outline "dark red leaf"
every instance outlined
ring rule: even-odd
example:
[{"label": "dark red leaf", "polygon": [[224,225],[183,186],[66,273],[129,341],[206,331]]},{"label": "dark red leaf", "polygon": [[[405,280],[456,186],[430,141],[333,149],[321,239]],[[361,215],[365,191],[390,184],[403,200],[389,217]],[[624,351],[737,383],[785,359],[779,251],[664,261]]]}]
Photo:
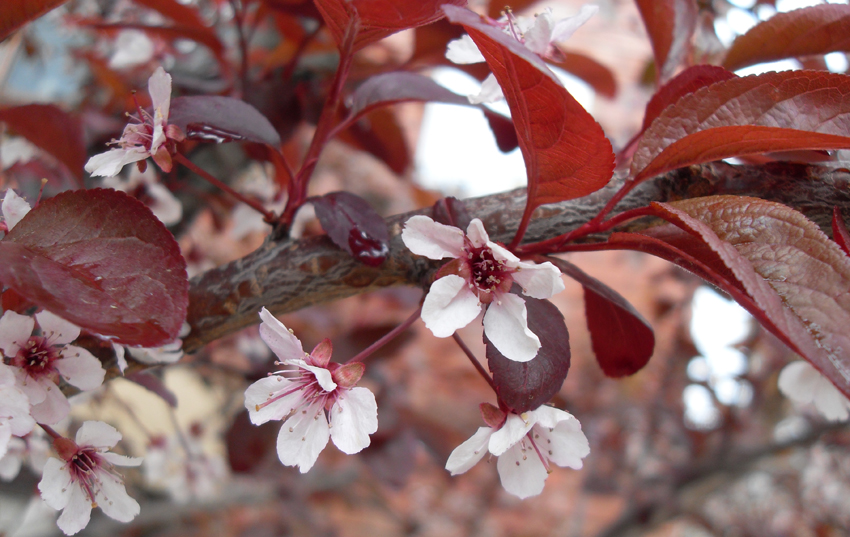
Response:
[{"label": "dark red leaf", "polygon": [[509,106],[528,173],[528,198],[524,220],[540,205],[576,198],[595,192],[606,185],[613,173],[614,157],[611,145],[598,124],[567,91],[539,57],[499,29],[482,22],[481,17],[468,10],[452,6],[443,6],[450,21],[463,26],[481,51],[502,89]]},{"label": "dark red leaf", "polygon": [[574,279],[583,286],[584,291],[586,318],[592,341],[592,346],[598,362],[607,377],[621,377],[634,374],[645,366],[651,357],[654,349],[654,334],[650,325],[634,308],[627,300],[603,283],[589,275],[573,264],[559,258],[546,258],[566,275]]},{"label": "dark red leaf", "polygon": [[821,55],[837,51],[850,51],[850,5],[823,4],[778,14],[755,26],[735,40],[724,59],[723,66],[732,70],[759,63],[816,54]]},{"label": "dark red leaf", "polygon": [[433,81],[430,77],[415,73],[403,72],[393,72],[378,75],[368,79],[355,90],[350,108],[350,115],[356,117],[363,114],[376,107],[406,101],[425,101],[464,105],[470,105],[466,97],[454,93]]},{"label": "dark red leaf", "polygon": [[188,301],[188,284],[185,262],[172,235],[144,204],[122,192],[102,189],[65,192],[43,201],[23,218],[0,243],[0,281],[27,299],[93,333],[109,337],[119,344],[149,347],[159,346],[175,340],[186,316]]},{"label": "dark red leaf", "polygon": [[339,139],[354,147],[368,152],[382,161],[393,171],[398,174],[406,173],[411,164],[411,152],[407,143],[407,139],[395,113],[387,109],[373,109],[371,113],[355,122],[339,134]]},{"label": "dark red leaf", "polygon": [[158,396],[167,404],[173,408],[176,408],[178,403],[176,395],[166,387],[163,381],[157,376],[147,371],[139,371],[125,376],[126,379],[143,387],[152,393]]},{"label": "dark red leaf", "polygon": [[850,233],[847,228],[840,210],[836,205],[833,211],[832,227],[834,240],[845,253],[845,254],[850,255]]},{"label": "dark red leaf", "polygon": [[691,38],[695,30],[698,16],[698,8],[694,0],[637,0],[637,5],[651,41],[658,77],[662,82],[668,80],[685,61],[691,51]]},{"label": "dark red leaf", "polygon": [[46,104],[31,104],[0,110],[0,121],[5,122],[13,132],[25,138],[54,157],[68,168],[69,172],[76,177],[80,176],[87,157],[84,141],[82,125],[78,118],[70,115],[54,105]]},{"label": "dark red leaf", "polygon": [[355,10],[359,19],[360,27],[354,45],[354,51],[402,30],[414,28],[432,23],[444,17],[444,13],[440,9],[440,5],[447,4],[466,6],[466,0],[419,0],[415,1],[403,0],[313,0],[338,45],[341,45],[352,16],[351,11]]},{"label": "dark red leaf", "polygon": [[3,0],[0,4],[0,41],[4,40],[13,32],[28,22],[38,18],[53,9],[67,2],[67,0]]},{"label": "dark red leaf", "polygon": [[462,201],[454,197],[447,197],[439,200],[432,208],[432,219],[437,222],[466,230],[471,220],[471,217]]},{"label": "dark red leaf", "polygon": [[487,107],[483,106],[481,108],[496,140],[497,146],[501,152],[508,153],[519,147],[519,140],[512,120],[497,112],[493,111]]},{"label": "dark red leaf", "polygon": [[646,107],[642,130],[646,130],[665,108],[675,103],[683,96],[694,92],[703,87],[708,86],[714,83],[738,76],[720,67],[708,65],[698,65],[687,68],[656,91]]},{"label": "dark red leaf", "polygon": [[252,424],[247,411],[243,411],[237,415],[225,436],[229,463],[232,470],[237,473],[249,473],[262,464],[268,455],[274,451],[277,436],[280,429],[280,424],[273,421],[257,426]]},{"label": "dark red leaf", "polygon": [[536,357],[527,362],[516,362],[505,357],[484,337],[488,365],[493,377],[499,399],[511,410],[520,413],[537,408],[551,399],[560,389],[568,373],[570,362],[569,334],[563,316],[557,308],[547,300],[541,300],[523,296],[527,309],[528,328],[540,338],[541,346]]},{"label": "dark red leaf", "polygon": [[552,63],[556,66],[588,83],[597,93],[611,99],[617,96],[617,85],[615,77],[609,68],[589,56],[579,53],[562,50],[559,50],[559,54],[564,58],[559,61]]},{"label": "dark red leaf", "polygon": [[389,235],[385,222],[364,199],[348,192],[333,192],[320,197],[311,198],[307,200],[314,205],[316,215],[327,234],[336,245],[367,265],[378,266],[383,263],[389,251],[388,245]]},{"label": "dark red leaf", "polygon": [[731,79],[715,83],[683,97],[663,111],[644,134],[635,153],[631,166],[631,179],[637,182],[679,167],[747,154],[805,149],[850,149],[850,76],[815,71],[784,71]]},{"label": "dark red leaf", "polygon": [[233,141],[246,141],[267,144],[277,148],[281,142],[279,135],[272,125],[256,108],[238,99],[220,96],[192,96],[173,98],[171,104],[169,122],[180,127],[188,138],[219,143]]}]

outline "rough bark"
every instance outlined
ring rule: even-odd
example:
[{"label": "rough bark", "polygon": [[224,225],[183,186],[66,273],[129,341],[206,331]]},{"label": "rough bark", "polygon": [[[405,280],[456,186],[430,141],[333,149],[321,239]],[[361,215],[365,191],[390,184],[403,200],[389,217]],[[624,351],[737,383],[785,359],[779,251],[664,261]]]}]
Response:
[{"label": "rough bark", "polygon": [[[385,263],[377,268],[364,265],[337,248],[325,237],[313,237],[301,240],[269,241],[256,251],[243,258],[200,275],[191,281],[188,321],[192,330],[184,342],[185,352],[194,352],[205,344],[259,321],[257,313],[263,305],[276,315],[291,312],[313,305],[397,285],[426,285],[436,264],[413,255],[403,245],[400,234],[404,222],[414,214],[429,214],[430,208],[386,218],[391,236],[390,253]],[[781,163],[763,166],[735,166],[723,163],[713,163],[674,171],[642,184],[617,206],[615,213],[648,205],[652,201],[667,201],[721,194],[747,195],[783,203],[803,212],[831,236],[830,221],[833,206],[839,206],[846,218],[850,217],[850,170]],[[588,197],[542,207],[537,210],[524,239],[524,243],[535,242],[568,232],[591,219],[612,195],[620,181],[614,180],[608,187]],[[525,205],[525,189],[464,201],[469,213],[483,221],[492,239],[508,243],[517,227]],[[616,231],[633,231],[653,224],[643,220],[625,224]],[[604,242],[606,234],[584,237],[587,242]]]}]

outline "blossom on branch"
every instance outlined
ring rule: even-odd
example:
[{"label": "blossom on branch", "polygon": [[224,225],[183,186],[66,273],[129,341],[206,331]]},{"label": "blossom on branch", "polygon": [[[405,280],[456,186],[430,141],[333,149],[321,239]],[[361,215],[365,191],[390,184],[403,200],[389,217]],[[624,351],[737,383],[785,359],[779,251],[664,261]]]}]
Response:
[{"label": "blossom on branch", "polygon": [[[555,21],[550,7],[533,17],[516,16],[508,10],[499,20],[487,19],[491,25],[500,29],[539,56],[546,59],[556,59],[563,54],[553,45],[571,38],[574,32],[598,12],[598,5],[584,5],[576,15]],[[485,58],[469,35],[465,35],[448,43],[446,58],[457,64],[470,64],[484,62]],[[480,94],[467,97],[471,104],[492,103],[504,98],[501,88],[492,73],[483,81]]]},{"label": "blossom on branch", "polygon": [[846,421],[850,416],[850,401],[825,377],[807,362],[802,360],[793,362],[785,366],[779,376],[778,383],[780,391],[787,397],[799,404],[813,403],[820,414],[830,421]]},{"label": "blossom on branch", "polygon": [[[68,415],[70,405],[58,385],[60,378],[81,390],[89,390],[99,387],[104,380],[105,372],[99,360],[84,348],[68,344],[79,336],[80,328],[45,310],[35,315],[35,319],[7,310],[0,319],[0,347],[8,362],[13,367],[17,385],[27,396],[32,407],[31,415],[37,422],[53,425]],[[40,335],[33,335],[36,321],[41,330]]]},{"label": "blossom on branch", "polygon": [[306,354],[300,341],[264,307],[260,313],[262,323],[259,330],[262,338],[280,360],[277,364],[294,366],[295,369],[279,371],[252,384],[245,392],[245,405],[253,424],[259,425],[269,421],[286,419],[278,435],[277,450],[280,461],[285,465],[298,467],[305,474],[314,464],[330,438],[339,449],[347,454],[357,453],[370,444],[369,435],[377,430],[377,405],[374,395],[366,388],[354,387],[365,371],[363,363],[338,364],[330,362],[332,351],[331,341],[324,339],[310,354]]},{"label": "blossom on branch", "polygon": [[76,441],[61,437],[54,439],[54,447],[60,459],[50,458],[44,466],[43,475],[38,487],[44,501],[54,509],[63,511],[56,524],[67,535],[73,535],[87,526],[90,519],[92,509],[98,507],[108,516],[120,522],[130,522],[140,513],[140,505],[126,493],[122,477],[114,470],[114,466],[139,466],[143,459],[115,454],[109,451],[123,437],[114,427],[99,421],[85,421],[76,434]]},{"label": "blossom on branch", "polygon": [[160,66],[149,79],[148,88],[152,101],[153,115],[139,108],[139,117],[132,118],[137,122],[126,125],[120,139],[111,143],[120,147],[92,157],[85,165],[85,170],[95,176],[116,176],[125,165],[151,157],[163,171],[168,172],[172,169],[171,153],[174,148],[174,143],[183,140],[185,136],[177,126],[168,123],[171,94],[171,77]]},{"label": "blossom on branch", "polygon": [[590,453],[589,444],[577,419],[567,412],[548,406],[542,406],[535,410],[519,414],[511,413],[507,414],[488,404],[481,404],[482,415],[490,427],[482,427],[469,439],[452,452],[445,467],[453,475],[465,473],[484,457],[487,452],[498,457],[497,468],[502,485],[506,491],[522,499],[541,494],[545,481],[551,471],[550,463],[575,469],[582,469],[582,459]]},{"label": "blossom on branch", "polygon": [[485,335],[506,358],[524,363],[535,357],[541,345],[538,337],[528,328],[526,303],[522,298],[509,292],[514,283],[521,285],[523,295],[545,300],[565,289],[560,272],[551,262],[540,264],[521,261],[504,247],[491,241],[480,220],[476,218],[471,221],[465,234],[458,228],[437,223],[427,216],[417,215],[408,220],[402,233],[403,242],[415,254],[437,260],[449,257],[455,258],[441,268],[424,301],[421,316],[427,327],[438,337],[448,337],[474,320],[486,306],[486,312],[483,320]]},{"label": "blossom on branch", "polygon": [[21,437],[29,433],[36,424],[30,414],[30,406],[28,398],[16,385],[14,372],[12,368],[0,362],[0,461],[6,456],[12,436]]}]

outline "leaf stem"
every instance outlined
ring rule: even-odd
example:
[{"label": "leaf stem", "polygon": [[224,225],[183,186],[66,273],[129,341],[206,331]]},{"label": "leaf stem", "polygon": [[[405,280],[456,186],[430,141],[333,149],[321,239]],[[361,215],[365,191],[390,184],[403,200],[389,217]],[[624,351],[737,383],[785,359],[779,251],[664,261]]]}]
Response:
[{"label": "leaf stem", "polygon": [[245,203],[259,212],[263,215],[265,220],[270,223],[276,221],[276,216],[272,213],[266,210],[259,201],[248,197],[236,191],[228,185],[224,183],[193,163],[180,153],[175,153],[173,159],[182,164],[215,186],[226,192],[241,202]]},{"label": "leaf stem", "polygon": [[491,387],[498,398],[498,394],[494,382],[487,371],[484,368],[465,343],[461,339],[459,335],[455,332],[452,336],[455,341],[468,358],[477,371]]},{"label": "leaf stem", "polygon": [[362,362],[369,356],[399,335],[421,317],[421,305],[404,321],[396,327],[356,355],[348,360],[346,363],[358,362]]}]

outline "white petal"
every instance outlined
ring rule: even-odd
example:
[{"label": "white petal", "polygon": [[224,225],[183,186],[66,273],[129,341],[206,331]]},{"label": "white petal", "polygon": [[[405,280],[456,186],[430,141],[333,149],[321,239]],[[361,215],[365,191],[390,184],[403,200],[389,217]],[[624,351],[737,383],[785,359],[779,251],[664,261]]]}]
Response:
[{"label": "white petal", "polygon": [[598,12],[599,7],[595,5],[583,5],[579,13],[574,16],[563,19],[557,22],[552,29],[549,41],[553,43],[565,41],[571,37],[575,31],[585,23]]},{"label": "white petal", "polygon": [[9,482],[15,479],[19,473],[23,462],[23,454],[26,449],[26,445],[22,439],[13,437],[8,441],[8,450],[6,454],[0,458],[0,480]]},{"label": "white petal", "polygon": [[489,446],[489,451],[493,454],[499,456],[506,452],[507,450],[521,441],[536,422],[536,417],[532,411],[521,416],[512,413],[508,415],[505,422],[501,428],[493,433],[490,439]]},{"label": "white petal", "polygon": [[559,293],[565,289],[561,273],[552,263],[548,262],[540,264],[522,262],[518,264],[518,270],[512,274],[513,280],[517,282],[523,289],[524,294],[531,297],[541,299],[547,299]]},{"label": "white petal", "polygon": [[821,375],[808,362],[802,361],[795,361],[785,366],[781,372],[778,379],[778,386],[781,392],[787,397],[798,403],[803,404],[811,402],[814,399]]},{"label": "white petal", "polygon": [[826,377],[821,377],[820,387],[815,394],[814,401],[815,406],[820,413],[827,419],[831,421],[846,421],[850,415],[850,402]]},{"label": "white petal", "polygon": [[511,252],[498,244],[488,241],[487,245],[493,254],[494,259],[506,262],[507,266],[512,268],[517,266],[520,264],[520,260]]},{"label": "white petal", "polygon": [[433,283],[423,303],[421,316],[426,325],[436,337],[449,337],[457,330],[467,325],[480,314],[481,308],[477,296],[469,289],[467,281],[462,277],[455,275],[449,275],[441,278]]},{"label": "white petal", "polygon": [[478,94],[472,94],[468,96],[470,104],[494,103],[505,98],[502,89],[494,75],[490,74],[482,83],[481,88]]},{"label": "white petal", "polygon": [[[43,401],[37,404],[33,404],[31,408],[31,415],[37,422],[49,425],[54,425],[66,417],[67,417],[70,411],[70,405],[66,397],[57,386],[47,379],[43,379],[38,383],[44,389],[45,397]],[[30,396],[31,405],[33,400]]]},{"label": "white petal", "polygon": [[470,64],[484,62],[485,58],[469,35],[465,34],[461,38],[453,40],[448,43],[447,50],[445,55],[447,59],[456,64]]},{"label": "white petal", "polygon": [[0,359],[0,387],[7,386],[15,386],[15,377],[14,370],[11,366],[4,364]]},{"label": "white petal", "polygon": [[[7,421],[0,419],[0,462],[7,455],[8,447],[12,437],[11,427]],[[0,408],[0,412],[3,412],[4,409]]]},{"label": "white petal", "polygon": [[264,404],[270,399],[291,390],[295,389],[296,385],[290,381],[279,375],[272,375],[257,381],[247,388],[245,395],[245,405],[252,423],[256,425],[260,425],[271,420],[281,420],[287,416],[300,405],[303,399],[303,394],[301,390],[296,390],[289,394],[285,395],[266,405]]},{"label": "white petal", "polygon": [[120,522],[128,522],[134,519],[140,513],[140,507],[137,501],[130,497],[127,493],[124,484],[108,473],[104,471],[97,472],[101,482],[101,488],[95,496],[95,500],[102,511],[111,518]]},{"label": "white petal", "polygon": [[82,390],[90,390],[101,386],[105,377],[105,371],[100,361],[85,349],[72,345],[68,345],[62,351],[60,359],[54,362],[54,366],[67,382]]},{"label": "white petal", "polygon": [[151,154],[142,147],[131,147],[129,148],[116,148],[94,156],[89,159],[84,168],[88,172],[94,176],[114,176],[118,174],[125,165],[145,159]]},{"label": "white petal", "polygon": [[489,237],[480,219],[475,218],[470,221],[467,230],[467,237],[475,248],[481,248],[489,243]]},{"label": "white petal", "polygon": [[113,351],[115,353],[116,361],[118,367],[121,374],[123,375],[128,365],[126,358],[126,351],[124,346],[112,343]]},{"label": "white petal", "polygon": [[282,361],[289,359],[296,359],[303,360],[305,354],[301,342],[276,318],[265,308],[261,309],[260,316],[263,321],[259,328],[260,336],[277,356]]},{"label": "white petal", "polygon": [[57,526],[67,535],[71,535],[75,534],[86,527],[90,520],[92,506],[90,501],[81,488],[77,485],[71,485],[69,500],[57,522]]},{"label": "white petal", "polygon": [[172,80],[171,76],[161,67],[158,67],[149,79],[148,89],[152,100],[152,104],[155,114],[160,111],[163,121],[167,122],[169,114]]},{"label": "white petal", "polygon": [[118,466],[136,467],[141,465],[145,459],[142,457],[133,457],[122,455],[107,451],[101,453],[101,457],[111,464]]},{"label": "white petal", "polygon": [[537,424],[532,430],[532,434],[537,445],[543,455],[556,464],[563,467],[569,467],[575,469],[582,469],[582,459],[588,455],[590,451],[588,440],[582,431],[577,419],[573,418],[559,422],[552,430]]},{"label": "white petal", "polygon": [[445,467],[452,475],[458,475],[466,472],[481,460],[487,451],[487,447],[494,429],[487,427],[480,427],[474,435],[454,449],[447,461]]},{"label": "white petal", "polygon": [[164,225],[169,226],[173,225],[180,221],[182,217],[182,203],[174,196],[170,190],[160,183],[153,183],[146,187],[147,193],[154,201],[148,205],[154,214]]},{"label": "white petal", "polygon": [[334,443],[340,451],[350,455],[359,452],[370,444],[369,435],[377,431],[378,424],[377,417],[377,404],[373,393],[365,388],[355,387],[341,394],[331,409],[331,416],[330,433]]},{"label": "white petal", "polygon": [[153,57],[154,51],[154,43],[145,33],[139,30],[123,30],[118,33],[114,43],[115,50],[109,61],[109,67],[112,69],[121,69],[138,65],[147,62]]},{"label": "white petal", "polygon": [[8,229],[11,230],[31,209],[31,205],[22,198],[16,194],[14,190],[8,189],[2,203],[1,210]]},{"label": "white petal", "polygon": [[402,234],[402,239],[406,247],[415,254],[437,260],[449,257],[457,258],[462,256],[464,244],[463,231],[458,228],[439,223],[424,215],[417,215],[410,218],[405,224]]},{"label": "white petal", "polygon": [[305,363],[299,367],[301,367],[313,373],[322,389],[327,392],[332,392],[337,388],[337,384],[333,380],[330,371],[321,367],[308,365]]},{"label": "white petal", "polygon": [[548,50],[552,35],[553,28],[555,24],[550,10],[546,10],[535,17],[533,26],[523,33],[525,47],[540,56],[544,56]]},{"label": "white petal", "polygon": [[32,334],[35,323],[33,317],[21,315],[13,311],[9,310],[4,313],[0,320],[0,348],[6,356],[14,357],[20,347],[26,343]]},{"label": "white petal", "polygon": [[533,448],[523,450],[521,444],[516,444],[498,458],[497,467],[502,485],[506,491],[522,499],[538,495],[542,492],[548,474],[542,462]]},{"label": "white petal", "polygon": [[547,428],[553,428],[563,421],[571,419],[577,421],[571,414],[567,412],[548,405],[544,405],[532,411],[525,413],[534,416],[535,423]]},{"label": "white petal", "polygon": [[485,334],[490,341],[506,358],[520,362],[526,362],[532,360],[536,355],[541,345],[538,337],[527,327],[527,312],[524,300],[520,297],[506,292],[498,296],[497,301],[491,303],[486,312],[483,322]]},{"label": "white petal", "polygon": [[15,368],[16,385],[23,391],[28,398],[31,405],[41,404],[46,399],[48,389],[56,386],[46,378],[37,380],[29,376],[27,372],[22,368]]},{"label": "white petal", "polygon": [[306,473],[315,463],[319,454],[327,444],[329,437],[329,429],[327,420],[321,403],[317,403],[302,411],[297,412],[283,424],[277,439],[277,452],[280,460],[284,465],[293,466],[298,466],[301,473]]},{"label": "white petal", "polygon": [[71,476],[69,471],[65,467],[65,463],[55,458],[49,458],[44,466],[42,473],[42,478],[38,485],[39,490],[42,498],[48,505],[54,509],[63,509],[68,503],[71,493]]},{"label": "white petal", "polygon": [[120,432],[112,426],[100,421],[92,421],[85,421],[77,431],[75,438],[76,443],[81,446],[87,446],[99,448],[110,448],[114,446],[121,440],[122,436]]},{"label": "white petal", "polygon": [[35,315],[36,320],[41,328],[44,336],[48,339],[51,345],[64,345],[73,341],[78,337],[81,331],[79,327],[46,310],[40,312]]},{"label": "white petal", "polygon": [[30,404],[28,399],[24,393],[15,386],[0,386],[0,423],[4,423],[8,425],[10,432],[16,436],[22,436],[30,432],[36,423],[30,415]]}]

